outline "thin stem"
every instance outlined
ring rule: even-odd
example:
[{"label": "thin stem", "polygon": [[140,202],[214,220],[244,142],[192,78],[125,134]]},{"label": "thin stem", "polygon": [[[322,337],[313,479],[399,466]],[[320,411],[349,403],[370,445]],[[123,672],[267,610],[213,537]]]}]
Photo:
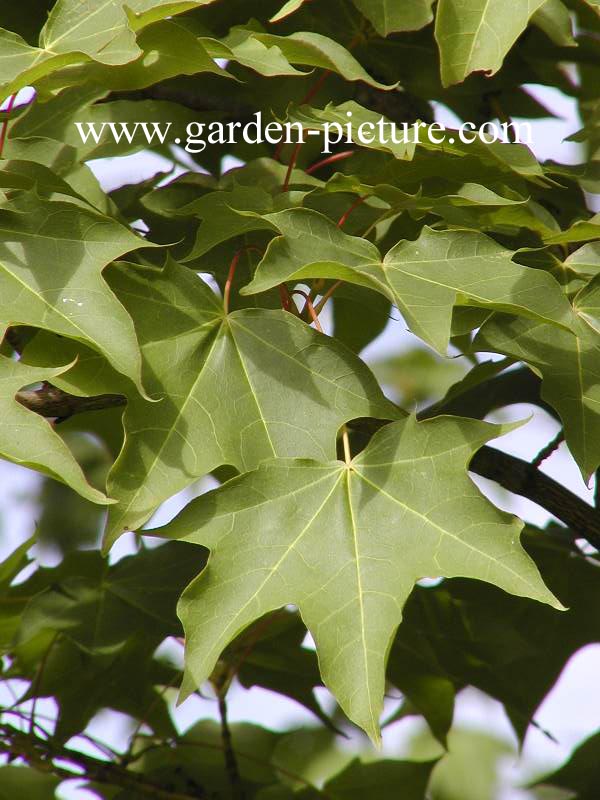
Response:
[{"label": "thin stem", "polygon": [[235,254],[231,262],[224,290],[224,308],[225,314],[229,314],[229,309],[231,288],[239,261],[242,254],[242,250],[238,250]]},{"label": "thin stem", "polygon": [[296,294],[301,296],[305,298],[305,308],[307,308],[312,320],[315,325],[316,329],[321,333],[323,333],[323,330],[311,299],[309,295],[302,290],[296,289],[291,294],[292,296]]},{"label": "thin stem", "polygon": [[342,152],[333,154],[315,163],[306,169],[306,173],[310,175],[324,167],[347,159],[352,156],[356,152],[353,150],[342,151]]},{"label": "thin stem", "polygon": [[258,252],[262,257],[263,253],[261,249],[253,245],[248,245],[241,248],[234,254],[229,270],[228,275],[224,289],[224,294],[223,298],[225,315],[229,313],[230,299],[231,289],[239,261],[243,253],[253,251]]},{"label": "thin stem", "polygon": [[221,726],[221,741],[222,743],[226,770],[231,788],[233,800],[244,800],[244,793],[236,755],[234,750],[231,732],[228,721],[226,696],[228,681],[225,684],[217,688],[219,713]]},{"label": "thin stem", "polygon": [[361,205],[368,199],[369,195],[365,195],[358,198],[342,216],[339,220],[337,225],[340,229],[344,226],[352,212]]},{"label": "thin stem", "polygon": [[325,294],[314,309],[318,316],[322,311],[324,307],[329,300],[337,290],[343,283],[343,281],[339,280],[333,284]]},{"label": "thin stem", "polygon": [[[317,791],[319,796],[328,800],[334,800],[331,796],[326,793],[324,789],[316,790],[314,786],[305,778],[282,767],[238,749],[236,752],[238,759],[248,761],[255,764],[268,767],[283,776],[293,781],[303,784],[313,792]],[[223,746],[206,742],[174,739],[173,740],[177,747],[195,747],[208,750],[223,752]],[[146,753],[160,748],[162,745],[152,744],[136,755],[136,759],[143,757]]]},{"label": "thin stem", "polygon": [[[0,133],[0,158],[2,158],[3,151],[7,135],[8,130],[9,120],[7,119],[2,123],[2,127]],[[7,107],[4,112],[8,116],[12,111],[14,107],[17,95],[16,93],[11,95],[8,99],[8,103]]]},{"label": "thin stem", "polygon": [[175,684],[180,678],[180,674],[176,672],[172,679],[161,690],[152,700],[143,715],[139,720],[134,730],[131,735],[128,749],[122,758],[122,763],[127,764],[131,759],[136,740],[143,726],[148,723],[148,719],[151,713],[162,700],[169,689],[173,688]]},{"label": "thin stem", "polygon": [[537,469],[556,451],[565,439],[564,429],[561,429],[554,439],[544,446],[533,460],[532,462],[532,466]]},{"label": "thin stem", "polygon": [[[326,70],[309,90],[300,102],[299,106],[307,104],[315,95],[323,85],[327,77],[331,74],[331,70]],[[277,146],[274,155],[275,160],[279,161],[282,153],[285,142],[282,140]],[[303,144],[301,142],[297,144]]]},{"label": "thin stem", "polygon": [[283,192],[288,192],[292,173],[296,164],[299,153],[302,146],[303,142],[298,142],[295,147],[289,162],[288,167],[282,189]]},{"label": "thin stem", "polygon": [[320,77],[310,89],[302,100],[299,105],[301,106],[307,104],[315,97],[318,92],[323,86],[328,77],[332,74],[332,70],[325,70]]},{"label": "thin stem", "polygon": [[288,312],[292,310],[292,303],[291,296],[287,287],[285,284],[279,284],[278,288],[280,295],[282,309],[286,310]]},{"label": "thin stem", "polygon": [[8,725],[0,725],[0,732],[4,740],[3,747],[14,756],[21,758],[33,768],[41,772],[53,774],[66,781],[80,776],[74,771],[54,762],[57,758],[83,771],[86,778],[92,782],[120,787],[126,790],[127,796],[142,794],[155,800],[197,800],[197,796],[165,789],[161,786],[148,780],[142,775],[128,770],[116,764],[102,760],[62,746],[53,741],[46,741],[38,737],[25,734]]},{"label": "thin stem", "polygon": [[51,652],[59,637],[59,633],[56,633],[50,643],[42,658],[33,683],[31,689],[33,698],[31,712],[29,722],[29,735],[33,734],[36,723],[35,719],[37,699],[38,692],[41,686],[41,683],[46,666]]},{"label": "thin stem", "polygon": [[350,444],[348,429],[344,426],[342,434],[342,438],[344,451],[344,456],[346,465],[350,465],[352,461],[351,449]]}]

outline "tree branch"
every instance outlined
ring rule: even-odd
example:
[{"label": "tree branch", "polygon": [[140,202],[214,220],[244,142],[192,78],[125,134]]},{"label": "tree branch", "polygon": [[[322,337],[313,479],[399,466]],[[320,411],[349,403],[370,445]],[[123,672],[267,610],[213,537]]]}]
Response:
[{"label": "tree branch", "polygon": [[566,524],[577,538],[584,538],[595,548],[600,550],[600,509],[593,507],[575,495],[531,464],[518,458],[491,447],[485,446],[476,453],[471,462],[469,469],[479,475],[494,481],[509,491],[524,497],[539,505]]},{"label": "tree branch", "polygon": [[481,419],[491,412],[500,408],[523,403],[536,405],[558,419],[557,412],[541,398],[541,381],[528,367],[522,367],[517,369],[504,372],[499,375],[473,387],[447,401],[443,400],[425,409],[419,413],[419,419],[426,419],[443,414],[466,416]]},{"label": "tree branch", "polygon": [[122,787],[136,794],[140,792],[155,800],[198,800],[202,795],[193,795],[166,789],[146,779],[142,773],[136,773],[112,762],[104,761],[32,735],[25,734],[4,723],[0,728],[0,736],[7,751],[14,758],[21,758],[32,767],[40,771],[53,774],[61,779],[68,780],[78,777],[78,773],[54,763],[57,758],[83,770],[85,779],[92,782]]},{"label": "tree branch", "polygon": [[49,384],[44,383],[41,389],[22,391],[17,393],[15,397],[20,404],[46,418],[66,419],[76,414],[80,413],[117,407],[125,405],[127,401],[125,397],[121,395],[108,394],[89,397],[80,397],[64,392]]}]

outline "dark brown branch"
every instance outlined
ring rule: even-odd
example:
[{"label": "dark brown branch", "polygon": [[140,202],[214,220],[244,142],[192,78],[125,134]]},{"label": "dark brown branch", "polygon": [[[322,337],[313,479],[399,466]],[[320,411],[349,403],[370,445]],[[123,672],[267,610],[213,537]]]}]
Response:
[{"label": "dark brown branch", "polygon": [[22,391],[16,394],[17,401],[30,410],[48,418],[66,419],[78,413],[100,410],[122,406],[126,404],[126,398],[121,395],[108,394],[89,397],[80,397],[66,393],[49,384],[44,384],[41,389]]},{"label": "dark brown branch", "polygon": [[236,755],[233,746],[231,731],[229,726],[227,712],[226,688],[218,690],[218,702],[221,725],[221,738],[225,762],[225,766],[231,789],[233,800],[244,800],[244,793]]},{"label": "dark brown branch", "polygon": [[166,789],[146,779],[142,773],[136,773],[111,762],[104,761],[32,735],[25,734],[8,725],[0,725],[0,739],[5,749],[14,758],[21,758],[34,769],[53,774],[64,780],[76,778],[78,774],[56,763],[57,758],[84,771],[85,778],[92,782],[121,787],[135,794],[142,793],[152,800],[199,800],[200,795],[192,795]]},{"label": "dark brown branch", "polygon": [[420,413],[419,418],[425,419],[444,414],[466,416],[481,419],[494,410],[515,404],[525,403],[539,406],[556,418],[556,413],[541,397],[541,381],[529,368],[523,367],[505,372],[476,386],[453,398],[448,401],[443,400],[431,406]]},{"label": "dark brown branch", "polygon": [[591,506],[529,463],[491,447],[485,446],[476,453],[470,464],[470,470],[481,476],[496,482],[509,491],[524,497],[539,505],[566,524],[577,538],[584,538],[595,548],[600,550],[600,509]]}]

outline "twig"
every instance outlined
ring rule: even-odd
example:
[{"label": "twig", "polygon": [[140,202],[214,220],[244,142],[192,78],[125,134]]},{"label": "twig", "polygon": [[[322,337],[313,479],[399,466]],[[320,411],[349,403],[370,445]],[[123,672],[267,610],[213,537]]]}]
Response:
[{"label": "twig", "polygon": [[309,314],[317,330],[321,333],[324,333],[314,306],[310,297],[306,292],[302,290],[297,289],[291,292],[292,296],[297,294],[305,298],[305,308],[307,308]]},{"label": "twig", "polygon": [[342,216],[339,220],[337,224],[337,228],[342,228],[346,222],[353,211],[362,204],[368,199],[368,195],[365,195],[358,198]]},{"label": "twig", "polygon": [[36,723],[35,717],[38,694],[45,669],[51,652],[59,637],[59,633],[57,631],[52,639],[41,660],[33,682],[31,688],[31,692],[33,697],[30,717],[29,722],[29,733],[33,734]]},{"label": "twig", "polygon": [[491,447],[485,446],[476,453],[471,462],[470,469],[481,476],[495,481],[509,491],[524,497],[539,505],[566,524],[577,538],[583,538],[595,549],[600,550],[600,510],[589,505],[529,463]]},{"label": "twig", "polygon": [[224,289],[224,308],[225,314],[229,314],[229,308],[231,287],[235,276],[236,269],[243,251],[239,249],[234,255],[230,265],[229,270]]},{"label": "twig", "polygon": [[89,397],[80,397],[64,392],[45,382],[40,389],[21,391],[16,394],[15,399],[23,406],[47,418],[66,419],[76,414],[91,411],[102,410],[126,405],[127,400],[124,396],[108,394]]},{"label": "twig", "polygon": [[233,800],[244,800],[245,795],[241,779],[236,755],[233,746],[231,731],[228,723],[226,695],[228,686],[228,682],[217,688],[218,704],[221,728],[221,738],[225,763],[225,767],[231,788]]},{"label": "twig", "polygon": [[344,451],[344,457],[346,465],[351,465],[352,457],[351,450],[348,429],[345,425],[342,434],[343,447]]},{"label": "twig", "polygon": [[342,152],[333,154],[325,158],[314,163],[305,170],[308,175],[312,175],[317,171],[326,166],[345,160],[354,155],[355,151],[353,150],[342,151]]},{"label": "twig", "polygon": [[292,305],[291,296],[287,287],[285,284],[279,284],[278,288],[280,295],[282,309],[288,311],[292,311]]},{"label": "twig", "polygon": [[328,301],[333,295],[338,288],[343,284],[343,281],[339,280],[332,285],[319,302],[315,308],[316,315],[320,314],[323,309]]},{"label": "twig", "polygon": [[285,192],[289,190],[289,187],[292,173],[296,164],[297,158],[303,143],[299,141],[295,146],[290,159],[282,188],[282,192]]},{"label": "twig", "polygon": [[539,468],[559,447],[565,438],[564,431],[562,428],[554,439],[541,449],[532,462],[532,466],[535,468]]},{"label": "twig", "polygon": [[89,781],[120,787],[133,794],[142,793],[155,800],[198,800],[197,796],[165,789],[145,778],[142,774],[133,772],[120,766],[59,745],[56,741],[46,741],[38,737],[22,733],[11,726],[2,724],[0,728],[0,735],[4,740],[3,747],[15,757],[21,758],[33,768],[46,773],[51,773],[64,780],[68,780],[78,777],[78,773],[56,763],[57,758],[82,770]]}]

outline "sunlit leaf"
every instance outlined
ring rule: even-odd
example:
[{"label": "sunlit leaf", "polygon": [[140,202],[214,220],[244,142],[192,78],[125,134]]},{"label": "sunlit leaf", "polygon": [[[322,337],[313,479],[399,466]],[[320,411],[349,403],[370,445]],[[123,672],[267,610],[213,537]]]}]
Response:
[{"label": "sunlit leaf", "polygon": [[351,463],[275,460],[192,502],[173,522],[155,533],[202,544],[211,550],[210,568],[187,588],[178,607],[187,636],[185,695],[208,677],[219,655],[228,642],[255,619],[286,604],[296,604],[316,643],[322,677],[348,716],[377,741],[383,699],[386,656],[405,603],[416,581],[425,576],[468,576],[493,583],[512,593],[560,606],[542,583],[536,568],[519,544],[520,524],[489,504],[467,477],[466,467],[474,451],[503,429],[486,424],[452,417],[419,424],[412,418],[385,427]]}]

